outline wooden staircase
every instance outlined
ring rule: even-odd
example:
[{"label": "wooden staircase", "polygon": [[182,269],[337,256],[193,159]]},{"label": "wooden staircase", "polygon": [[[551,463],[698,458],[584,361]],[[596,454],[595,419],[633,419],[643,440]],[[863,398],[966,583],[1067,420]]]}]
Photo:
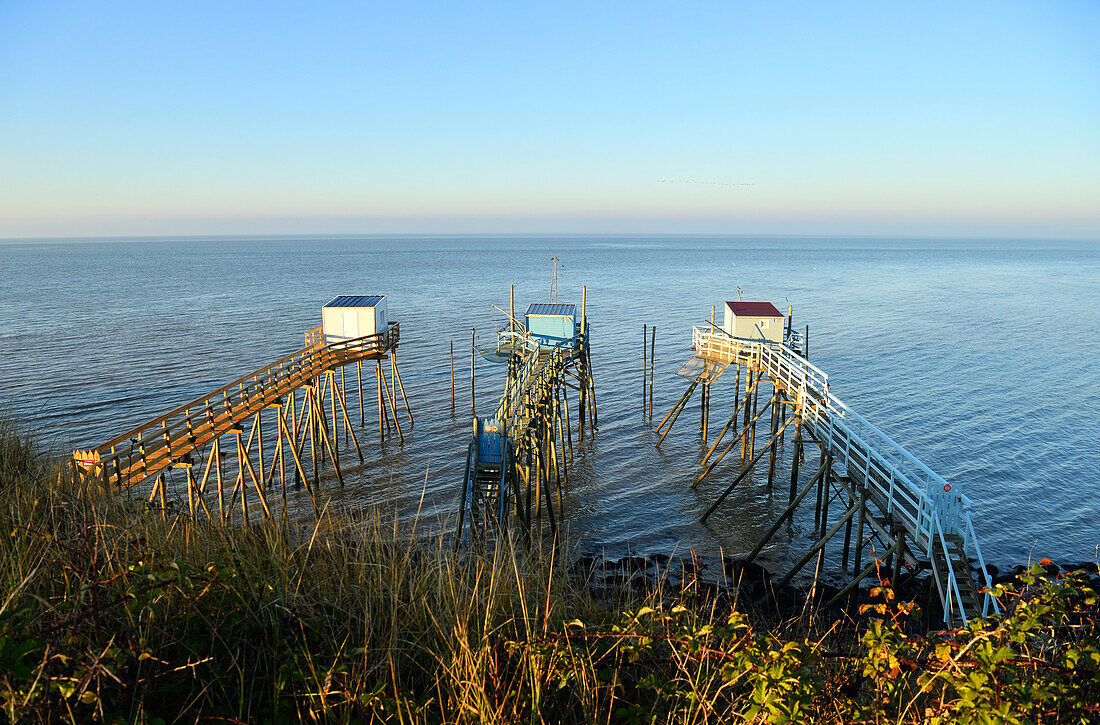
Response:
[{"label": "wooden staircase", "polygon": [[[944,539],[947,547],[946,552],[938,536],[934,538],[931,555],[932,571],[943,602],[951,602],[956,601],[949,591],[951,585],[950,574],[953,573],[963,611],[967,621],[982,615],[979,594],[965,553],[964,542],[960,535],[946,535]],[[948,612],[948,626],[953,627],[962,625],[963,621],[958,612]]]}]

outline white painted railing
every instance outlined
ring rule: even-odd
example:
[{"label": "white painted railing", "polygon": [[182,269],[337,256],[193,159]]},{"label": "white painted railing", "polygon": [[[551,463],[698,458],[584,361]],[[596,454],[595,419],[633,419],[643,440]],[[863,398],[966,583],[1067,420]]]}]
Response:
[{"label": "white painted railing", "polygon": [[[959,536],[963,543],[963,556],[975,555],[986,587],[992,587],[969,514],[973,502],[886,434],[850,408],[830,391],[828,375],[785,345],[769,341],[735,338],[720,330],[695,326],[692,335],[692,344],[697,356],[756,365],[762,368],[793,396],[800,406],[804,422],[838,462],[868,483],[878,505],[902,524],[917,545],[931,561],[935,538],[939,538],[943,547],[948,571],[936,573],[944,579],[939,584],[947,622],[953,609],[959,613],[965,625],[966,617],[954,570],[947,555],[945,536]],[[1000,611],[996,601],[986,592],[982,612]]]}]

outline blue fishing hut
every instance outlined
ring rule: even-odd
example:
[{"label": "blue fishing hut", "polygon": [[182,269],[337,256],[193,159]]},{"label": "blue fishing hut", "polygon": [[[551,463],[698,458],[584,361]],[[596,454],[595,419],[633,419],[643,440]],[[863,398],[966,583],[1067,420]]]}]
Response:
[{"label": "blue fishing hut", "polygon": [[542,346],[553,346],[574,339],[579,332],[579,323],[576,316],[576,305],[572,304],[546,303],[536,303],[529,306],[525,315],[525,325],[530,335],[538,339]]}]

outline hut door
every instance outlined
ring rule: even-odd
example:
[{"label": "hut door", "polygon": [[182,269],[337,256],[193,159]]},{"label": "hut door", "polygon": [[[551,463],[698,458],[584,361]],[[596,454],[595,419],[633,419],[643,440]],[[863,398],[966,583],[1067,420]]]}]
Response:
[{"label": "hut door", "polygon": [[346,339],[352,339],[360,336],[358,328],[358,315],[356,311],[352,310],[345,310],[341,312],[342,335]]}]

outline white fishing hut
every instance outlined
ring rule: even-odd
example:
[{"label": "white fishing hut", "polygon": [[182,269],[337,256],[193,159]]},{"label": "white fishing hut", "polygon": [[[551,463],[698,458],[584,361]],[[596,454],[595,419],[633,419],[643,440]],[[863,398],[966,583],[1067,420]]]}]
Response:
[{"label": "white fishing hut", "polygon": [[386,331],[388,325],[386,295],[345,295],[336,297],[322,308],[323,333],[327,344],[378,334]]},{"label": "white fishing hut", "polygon": [[762,339],[771,342],[782,343],[784,334],[784,315],[769,302],[726,301],[724,311],[723,330],[734,337],[758,341]]}]

